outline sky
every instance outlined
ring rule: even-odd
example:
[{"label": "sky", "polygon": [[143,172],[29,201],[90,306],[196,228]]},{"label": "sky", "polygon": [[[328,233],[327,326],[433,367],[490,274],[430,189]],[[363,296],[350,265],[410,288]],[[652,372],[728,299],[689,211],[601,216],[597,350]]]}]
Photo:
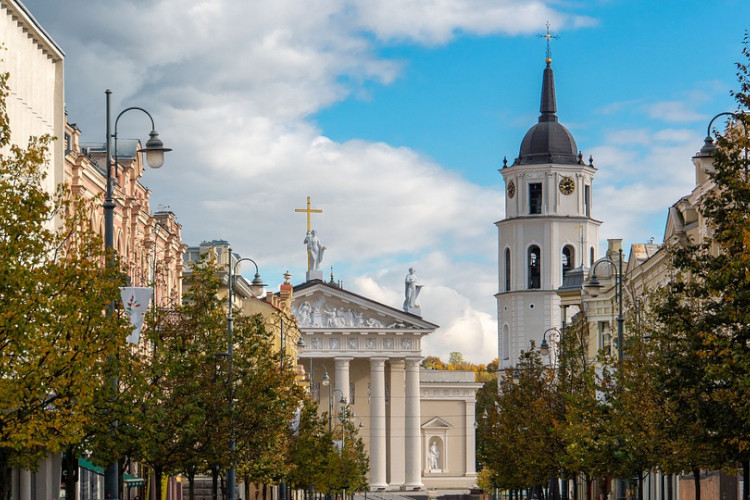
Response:
[{"label": "sky", "polygon": [[[305,207],[307,195],[323,213],[313,215],[312,225],[327,248],[322,265],[326,279],[332,271],[345,288],[400,309],[408,267],[414,267],[424,289],[418,300],[424,319],[441,326],[423,341],[423,354],[448,359],[449,352],[460,351],[469,362],[486,363],[497,357],[496,294],[498,290],[496,222],[504,217],[504,183],[497,169],[517,156],[524,133],[537,121],[546,43],[539,35],[550,25],[555,76],[559,119],[572,133],[585,158],[592,156],[598,169],[593,186],[593,216],[602,221],[600,254],[609,238],[622,238],[625,244],[662,240],[668,207],[691,190],[695,181],[691,158],[700,148],[711,117],[736,108],[731,96],[745,32],[750,26],[750,6],[746,0],[556,0],[117,0],[21,0],[64,51],[67,120],[82,129],[82,142],[105,142],[105,89],[112,89],[113,111],[136,105],[150,110],[164,144],[172,148],[162,169],[147,171],[141,181],[152,190],[152,208],[174,211],[187,245],[215,239],[229,240],[234,251],[257,262],[264,280],[275,291],[289,269],[294,284],[303,283],[306,269],[305,216],[293,210]],[[132,112],[121,119],[118,137],[148,139],[148,119]]]}]

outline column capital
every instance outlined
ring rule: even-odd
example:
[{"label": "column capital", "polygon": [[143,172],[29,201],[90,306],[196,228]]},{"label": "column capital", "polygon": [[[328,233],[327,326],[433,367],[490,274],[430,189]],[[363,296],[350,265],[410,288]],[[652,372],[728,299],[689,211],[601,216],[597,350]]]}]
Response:
[{"label": "column capital", "polygon": [[348,356],[337,356],[333,358],[336,361],[351,361],[355,358]]},{"label": "column capital", "polygon": [[380,367],[384,367],[385,362],[390,358],[384,357],[373,357],[371,358],[370,359],[370,364],[373,366]]}]

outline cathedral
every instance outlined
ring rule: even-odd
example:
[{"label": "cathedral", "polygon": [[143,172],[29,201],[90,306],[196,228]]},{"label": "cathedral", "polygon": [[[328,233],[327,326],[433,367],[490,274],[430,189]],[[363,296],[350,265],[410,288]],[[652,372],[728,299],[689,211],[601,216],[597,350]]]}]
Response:
[{"label": "cathedral", "polygon": [[521,352],[529,349],[532,342],[539,347],[546,330],[560,326],[563,321],[557,289],[562,285],[564,273],[577,267],[589,267],[596,261],[600,222],[592,217],[592,194],[595,169],[592,159],[585,160],[569,130],[558,121],[554,76],[548,44],[546,63],[543,73],[539,121],[529,129],[521,143],[519,155],[510,166],[505,159],[500,171],[505,182],[505,218],[496,223],[498,230],[498,259],[499,289],[497,294],[498,324],[498,357],[500,370],[511,368],[518,362]]}]

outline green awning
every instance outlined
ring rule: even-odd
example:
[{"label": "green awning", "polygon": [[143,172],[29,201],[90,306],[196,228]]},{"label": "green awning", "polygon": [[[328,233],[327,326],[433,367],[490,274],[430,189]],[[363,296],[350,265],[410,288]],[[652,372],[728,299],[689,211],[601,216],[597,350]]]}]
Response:
[{"label": "green awning", "polygon": [[144,478],[136,477],[126,473],[123,474],[124,482],[128,488],[137,487],[142,487],[146,485],[146,482]]},{"label": "green awning", "polygon": [[78,458],[78,465],[83,468],[102,475],[104,474],[104,470],[102,467],[94,465],[94,464],[84,458]]},{"label": "green awning", "polygon": [[[123,473],[123,479],[125,484],[128,488],[145,486],[146,482],[144,478],[133,476],[127,473]],[[78,458],[78,465],[83,468],[89,470],[98,474],[103,475],[105,470],[102,467],[95,465],[89,461],[83,458]]]}]

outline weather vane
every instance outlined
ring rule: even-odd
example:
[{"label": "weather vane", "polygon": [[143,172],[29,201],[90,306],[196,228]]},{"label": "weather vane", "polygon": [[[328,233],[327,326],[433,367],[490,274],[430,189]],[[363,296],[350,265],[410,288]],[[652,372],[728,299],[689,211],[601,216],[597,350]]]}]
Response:
[{"label": "weather vane", "polygon": [[546,39],[546,62],[548,65],[551,64],[552,59],[551,58],[551,45],[550,43],[551,39],[559,39],[559,35],[552,35],[550,32],[550,25],[549,20],[546,24],[546,33],[540,34],[537,37]]}]

